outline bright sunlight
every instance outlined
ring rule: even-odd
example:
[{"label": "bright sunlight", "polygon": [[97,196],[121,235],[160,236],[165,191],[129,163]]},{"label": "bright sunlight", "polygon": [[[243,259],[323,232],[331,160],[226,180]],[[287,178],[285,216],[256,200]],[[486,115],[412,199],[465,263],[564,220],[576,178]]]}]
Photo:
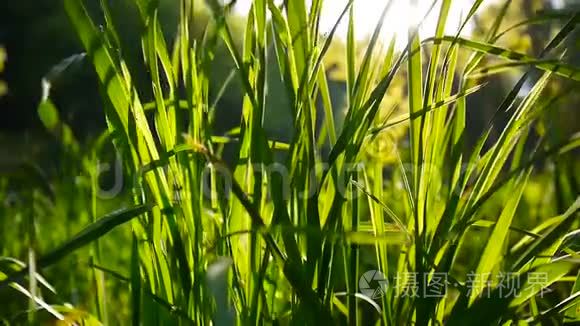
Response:
[{"label": "bright sunlight", "polygon": [[[420,30],[422,37],[433,36],[436,27],[441,1],[438,1],[429,13],[429,9],[433,6],[433,0],[417,0],[414,6],[410,0],[393,0],[387,13],[382,30],[382,41],[389,42],[394,35],[397,39],[398,48],[402,48],[406,43],[409,27],[413,24],[421,21],[426,16]],[[375,0],[354,0],[355,16],[355,32],[357,39],[364,39],[371,36],[384,8],[389,1]],[[326,34],[331,30],[349,0],[324,1],[321,22],[321,31]],[[452,2],[445,32],[454,33],[460,25],[462,17],[466,16],[474,0],[461,0]],[[348,18],[346,15],[337,29],[337,36],[346,39],[348,24]],[[239,0],[235,10],[242,14],[246,14],[250,8],[251,0]],[[469,26],[466,26],[465,32],[469,32]]]}]

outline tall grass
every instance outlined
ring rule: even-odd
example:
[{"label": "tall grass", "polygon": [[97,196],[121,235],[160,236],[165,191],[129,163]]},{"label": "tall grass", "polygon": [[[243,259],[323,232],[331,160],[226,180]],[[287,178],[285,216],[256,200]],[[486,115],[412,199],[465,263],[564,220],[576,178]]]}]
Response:
[{"label": "tall grass", "polygon": [[[5,276],[2,283],[22,288],[36,303],[44,301],[20,285],[27,274],[52,265],[80,247],[93,243],[119,224],[132,223],[131,262],[123,275],[107,270],[107,254],[95,247],[94,270],[100,277],[115,278],[130,288],[133,325],[184,324],[264,324],[313,323],[452,325],[561,321],[564,312],[579,304],[578,277],[572,288],[560,285],[576,273],[578,256],[563,241],[578,224],[579,198],[563,213],[527,231],[512,226],[528,180],[538,162],[554,159],[579,147],[577,136],[553,145],[540,138],[530,149],[529,131],[534,122],[545,117],[545,86],[556,76],[579,81],[580,69],[558,61],[559,46],[580,22],[580,14],[574,13],[537,58],[496,46],[504,13],[498,16],[484,41],[467,40],[459,35],[484,2],[476,0],[456,35],[444,35],[451,0],[434,1],[432,10],[439,11],[435,37],[422,39],[416,26],[410,27],[407,48],[398,54],[392,41],[385,52],[380,41],[381,30],[389,28],[383,19],[378,23],[363,56],[357,57],[352,1],[347,4],[332,31],[323,37],[319,29],[322,1],[290,0],[280,7],[272,0],[255,0],[249,13],[241,47],[235,41],[228,21],[229,8],[216,0],[208,0],[213,19],[200,40],[190,33],[199,1],[179,1],[179,21],[173,42],[169,42],[159,20],[158,1],[131,0],[141,19],[142,60],[123,54],[128,45],[118,39],[120,20],[110,12],[106,1],[100,1],[103,24],[100,29],[82,0],[64,0],[65,9],[100,79],[110,137],[123,157],[126,171],[135,182],[132,191],[133,206],[95,220],[80,233],[49,253],[31,258],[27,266]],[[496,110],[510,115],[497,140],[482,134],[473,150],[465,152],[466,116],[470,114],[466,97],[484,87],[471,75],[483,73],[481,62],[485,56],[494,56],[527,70]],[[216,92],[210,84],[213,59],[217,44],[225,44],[235,64],[235,76],[243,86],[243,107],[240,128],[229,137],[214,136],[212,120]],[[349,24],[346,51],[347,106],[343,126],[336,126],[324,60],[339,22]],[[292,137],[286,144],[268,138],[265,128],[268,62],[276,61],[290,106]],[[367,148],[381,135],[402,124],[409,125],[408,147],[395,146],[396,167],[379,160],[364,160]],[[402,74],[407,85],[409,113],[394,117],[384,113],[383,101],[395,78]],[[381,296],[360,289],[366,270],[380,270],[392,286],[371,285]],[[96,291],[96,317],[104,322],[115,312],[105,291]],[[224,142],[239,141],[239,151],[233,167],[219,156]],[[500,197],[503,201],[497,216],[484,215],[486,204]],[[487,228],[482,246],[472,246],[473,229]],[[134,82],[139,69],[150,77],[148,88],[142,89]],[[553,286],[568,293],[544,301],[544,289]],[[323,110],[322,134],[317,128],[318,111]],[[466,63],[459,60],[460,51],[472,54]],[[513,293],[506,296],[504,282],[511,282]],[[388,191],[398,185],[397,201]],[[61,311],[51,308],[56,318],[64,318]],[[383,18],[392,1],[384,3]],[[386,168],[397,170],[391,174],[384,173]],[[27,281],[34,287],[36,276]]]}]

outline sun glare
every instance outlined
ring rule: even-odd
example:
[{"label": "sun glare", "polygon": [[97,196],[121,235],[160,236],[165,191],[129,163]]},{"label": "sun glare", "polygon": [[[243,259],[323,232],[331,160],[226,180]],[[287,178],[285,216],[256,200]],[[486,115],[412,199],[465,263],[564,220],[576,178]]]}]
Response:
[{"label": "sun glare", "polygon": [[[433,0],[416,0],[416,5],[412,5],[410,0],[393,0],[389,10],[386,15],[381,35],[382,42],[390,42],[391,38],[396,37],[398,47],[402,48],[406,44],[409,27],[420,22],[426,16],[421,26],[420,31],[422,37],[429,37],[434,35],[437,23],[437,18],[439,14],[441,0],[436,4],[429,13],[430,8],[433,4]],[[357,39],[362,40],[371,36],[380,18],[382,12],[388,1],[383,0],[354,0],[354,10],[355,32]],[[324,0],[321,22],[321,32],[326,33],[330,32],[349,0]],[[465,16],[474,0],[453,1],[449,14],[446,26],[446,33],[454,33],[461,24],[461,17]],[[248,12],[252,0],[239,0],[235,8],[239,13],[244,14]],[[337,36],[346,39],[348,27],[348,20],[346,16],[337,29]]]}]

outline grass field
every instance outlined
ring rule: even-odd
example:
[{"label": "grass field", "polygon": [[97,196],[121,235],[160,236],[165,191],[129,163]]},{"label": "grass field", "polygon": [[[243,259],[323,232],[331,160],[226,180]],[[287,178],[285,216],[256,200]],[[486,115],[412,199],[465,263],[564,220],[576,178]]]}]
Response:
[{"label": "grass field", "polygon": [[[200,38],[192,34],[192,26],[199,1],[180,0],[177,26],[167,27],[159,22],[158,1],[126,0],[140,16],[142,58],[126,55],[129,46],[120,35],[121,18],[109,10],[107,1],[100,1],[99,17],[80,0],[64,0],[63,5],[87,55],[69,57],[54,71],[62,73],[77,60],[90,60],[99,78],[108,130],[87,144],[78,142],[50,98],[50,78],[45,79],[46,93],[37,111],[45,127],[62,143],[61,180],[50,181],[33,165],[19,167],[19,180],[25,180],[14,205],[1,208],[0,299],[26,310],[16,315],[0,316],[7,325],[57,320],[64,324],[202,325],[325,324],[372,325],[496,325],[557,324],[580,321],[580,286],[578,236],[580,202],[575,183],[578,134],[557,139],[537,132],[539,123],[549,125],[558,95],[550,93],[551,82],[565,80],[578,86],[580,68],[564,63],[561,45],[580,23],[580,13],[570,13],[537,57],[497,45],[504,15],[497,16],[481,41],[460,34],[486,1],[475,1],[454,33],[446,34],[452,0],[433,1],[437,22],[432,37],[424,38],[412,25],[403,51],[381,37],[390,24],[380,19],[365,49],[358,48],[352,1],[345,6],[329,34],[319,32],[322,0],[291,0],[282,6],[271,0],[255,0],[245,23],[241,45],[232,33],[228,7],[215,0],[207,0],[210,23]],[[522,70],[484,133],[468,148],[466,120],[471,113],[468,98],[486,87],[484,77],[514,69]],[[343,57],[346,85],[345,110],[333,108],[326,69],[326,56],[340,21],[348,25]],[[285,89],[290,140],[282,142],[267,135],[269,61],[277,63],[276,75]],[[215,105],[230,83],[241,84],[243,105],[240,125],[224,135],[213,132],[220,115]],[[220,89],[211,82],[216,48],[226,46],[235,67]],[[119,154],[109,169],[123,176],[122,186],[100,191],[101,160],[112,159]],[[401,80],[405,86],[404,102],[390,104],[389,91]],[[9,178],[0,179],[0,193],[12,197]],[[81,292],[80,305],[69,305],[72,289]],[[143,73],[149,78],[145,88],[133,78]],[[379,9],[386,15],[393,1],[384,1]],[[75,271],[75,275],[59,281],[57,274]],[[222,155],[228,148],[235,153],[233,160]]]}]

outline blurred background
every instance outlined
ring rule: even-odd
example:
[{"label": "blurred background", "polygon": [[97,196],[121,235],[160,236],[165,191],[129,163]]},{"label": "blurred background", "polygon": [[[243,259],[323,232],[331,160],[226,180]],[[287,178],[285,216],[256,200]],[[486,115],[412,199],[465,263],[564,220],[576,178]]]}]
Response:
[{"label": "blurred background", "polygon": [[[48,0],[0,1],[0,73],[0,177],[0,255],[25,259],[27,244],[22,235],[29,226],[27,212],[38,217],[31,227],[43,230],[44,238],[33,239],[40,251],[49,249],[68,238],[89,221],[89,178],[83,164],[104,164],[103,173],[97,176],[100,189],[111,189],[116,181],[114,152],[110,144],[104,146],[100,153],[93,153],[91,149],[106,128],[100,88],[90,62],[82,58],[82,47],[70,25],[60,1]],[[553,19],[512,29],[497,42],[501,46],[537,57],[553,35],[580,6],[579,0],[512,0],[500,31],[546,13]],[[577,193],[579,165],[576,153],[556,164],[539,166],[526,191],[526,203],[519,214],[519,225],[534,224],[539,218],[556,215],[570,205]],[[554,78],[547,91],[555,101],[548,117],[535,125],[531,136],[546,135],[550,142],[557,143],[580,130],[580,92],[577,84]],[[468,136],[465,149],[468,153],[474,142],[486,128],[503,99],[522,73],[524,69],[513,69],[502,73],[479,77],[487,83],[486,87],[468,98]],[[239,124],[242,104],[241,85],[230,76],[234,66],[224,45],[220,44],[215,55],[212,93],[216,96],[224,84],[223,96],[217,102],[213,128],[216,135],[223,135]],[[92,278],[74,267],[78,264],[90,264],[73,257],[47,271],[47,276],[59,291],[57,297],[78,307],[91,308],[92,283],[85,280]],[[283,141],[292,137],[291,119],[273,50],[268,81],[266,128],[271,138]],[[325,60],[338,126],[344,113],[345,83],[344,45],[346,32],[342,25]],[[124,23],[123,34],[118,36],[134,46],[121,49],[125,54],[141,58],[139,35],[140,28],[135,9],[125,0],[104,1]],[[70,127],[70,139],[65,141],[51,130],[37,111],[43,94],[42,78],[51,80],[50,96],[57,110],[60,121]],[[358,0],[356,25],[361,56],[378,14],[385,1],[376,0]],[[121,245],[129,240],[129,230],[123,226],[102,240],[103,252],[114,251],[110,268],[122,268],[129,259],[130,245]],[[397,52],[405,47],[406,18],[405,5],[409,0],[397,0],[387,19],[385,41],[394,35],[398,38]],[[487,30],[505,1],[490,0],[464,32],[471,38],[484,40]],[[390,160],[389,146],[396,144],[405,147],[406,128],[402,127],[379,139],[368,159]],[[0,289],[0,320],[14,318],[15,313],[26,308],[26,300],[16,300],[17,295],[7,289]],[[162,20],[169,40],[176,28],[178,9],[176,0],[160,0]],[[238,0],[229,18],[239,47],[243,36],[244,17],[248,9],[248,1]],[[111,313],[120,324],[128,315],[128,294],[117,281],[111,278],[111,297],[119,301],[119,310]],[[398,104],[397,110],[405,112],[406,84],[401,77],[392,88],[383,106],[388,107]],[[577,32],[564,43],[563,61],[580,67],[580,38]],[[328,0],[321,33],[327,33],[342,9],[344,1]],[[98,217],[119,204],[127,196],[122,192],[113,198],[101,197],[96,208]],[[193,28],[196,36],[200,38],[210,19],[210,15],[200,0],[197,23]],[[472,2],[465,2],[452,10],[451,31],[455,30]],[[86,1],[92,14],[100,20],[99,1]],[[427,36],[434,25],[427,18],[421,32]],[[142,68],[143,75],[134,77],[137,83],[150,84]],[[428,9],[427,1],[420,1],[419,13]],[[140,94],[146,103],[152,100],[151,94]],[[37,193],[25,192],[41,182]],[[497,63],[495,58],[487,57],[488,64]],[[502,126],[499,122],[496,127],[495,137]]]}]

